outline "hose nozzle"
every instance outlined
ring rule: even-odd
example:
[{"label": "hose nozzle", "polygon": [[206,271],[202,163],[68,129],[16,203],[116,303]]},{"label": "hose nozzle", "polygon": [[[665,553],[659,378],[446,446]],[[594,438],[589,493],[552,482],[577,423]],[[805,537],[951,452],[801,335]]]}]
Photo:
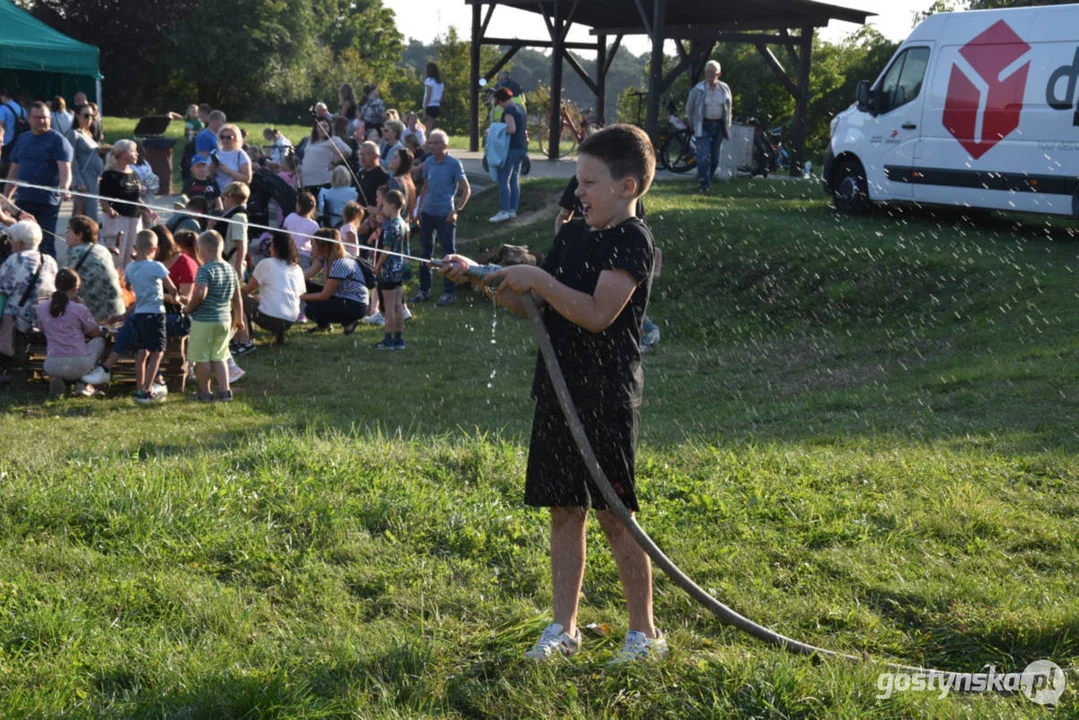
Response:
[{"label": "hose nozzle", "polygon": [[[501,266],[493,264],[487,264],[483,265],[475,265],[470,267],[465,275],[471,279],[480,280],[490,285],[495,284],[487,282],[487,277],[491,274],[502,269]],[[439,259],[432,259],[428,261],[432,267],[442,269],[448,264]]]}]

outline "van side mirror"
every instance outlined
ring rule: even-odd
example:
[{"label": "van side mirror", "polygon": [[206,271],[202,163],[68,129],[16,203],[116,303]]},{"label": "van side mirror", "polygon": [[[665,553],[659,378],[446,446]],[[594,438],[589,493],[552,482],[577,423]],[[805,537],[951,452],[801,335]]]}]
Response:
[{"label": "van side mirror", "polygon": [[856,93],[856,101],[859,112],[870,112],[870,85],[869,81],[860,81],[857,86]]}]

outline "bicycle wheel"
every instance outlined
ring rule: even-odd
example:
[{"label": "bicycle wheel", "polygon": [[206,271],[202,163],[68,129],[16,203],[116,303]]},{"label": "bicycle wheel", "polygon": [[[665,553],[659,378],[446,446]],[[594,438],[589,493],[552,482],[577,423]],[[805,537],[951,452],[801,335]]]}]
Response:
[{"label": "bicycle wheel", "polygon": [[[563,126],[560,133],[559,140],[559,151],[558,158],[561,158],[576,154],[577,144],[577,139],[575,134],[571,128]],[[547,156],[549,148],[549,135],[544,127],[544,131],[539,138],[540,152]]]},{"label": "bicycle wheel", "polygon": [[679,131],[669,136],[664,143],[661,152],[661,157],[663,165],[666,169],[676,173],[685,173],[693,170],[696,166],[695,150],[689,129]]}]

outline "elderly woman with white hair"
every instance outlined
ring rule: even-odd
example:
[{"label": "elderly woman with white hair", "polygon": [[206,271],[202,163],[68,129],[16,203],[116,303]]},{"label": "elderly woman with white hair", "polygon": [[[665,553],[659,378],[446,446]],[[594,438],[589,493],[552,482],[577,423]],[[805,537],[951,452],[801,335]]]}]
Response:
[{"label": "elderly woman with white hair", "polygon": [[0,326],[0,348],[11,348],[18,344],[15,340],[16,333],[28,334],[35,325],[37,305],[42,302],[48,302],[55,289],[55,280],[58,269],[55,260],[50,256],[39,251],[43,232],[37,223],[25,220],[16,223],[7,229],[12,245],[13,252],[0,267],[0,293],[5,299]]},{"label": "elderly woman with white hair", "polygon": [[108,156],[106,167],[99,182],[100,205],[103,216],[102,231],[104,246],[117,249],[119,254],[115,261],[118,269],[124,268],[131,260],[135,237],[139,231],[154,224],[157,216],[140,205],[141,181],[133,166],[138,162],[137,146],[134,141],[124,139],[116,142]]},{"label": "elderly woman with white hair", "polygon": [[357,198],[357,190],[352,185],[352,176],[347,166],[340,165],[333,169],[331,177],[331,187],[320,191],[318,196],[317,205],[318,215],[325,227],[335,228],[341,225],[344,206],[349,202],[355,202]]},{"label": "elderly woman with white hair", "polygon": [[711,59],[705,66],[705,79],[690,90],[686,111],[689,125],[694,134],[696,150],[699,193],[705,195],[710,193],[712,175],[719,167],[720,149],[723,140],[729,140],[732,120],[732,94],[729,86],[719,80],[722,70],[720,63]]}]

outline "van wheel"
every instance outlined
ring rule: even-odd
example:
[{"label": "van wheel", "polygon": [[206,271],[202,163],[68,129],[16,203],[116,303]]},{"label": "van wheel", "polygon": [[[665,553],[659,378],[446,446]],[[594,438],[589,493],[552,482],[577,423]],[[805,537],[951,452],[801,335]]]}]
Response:
[{"label": "van wheel", "polygon": [[836,210],[850,214],[856,214],[863,213],[869,209],[870,205],[866,175],[862,165],[855,159],[845,159],[833,170],[832,194]]}]

